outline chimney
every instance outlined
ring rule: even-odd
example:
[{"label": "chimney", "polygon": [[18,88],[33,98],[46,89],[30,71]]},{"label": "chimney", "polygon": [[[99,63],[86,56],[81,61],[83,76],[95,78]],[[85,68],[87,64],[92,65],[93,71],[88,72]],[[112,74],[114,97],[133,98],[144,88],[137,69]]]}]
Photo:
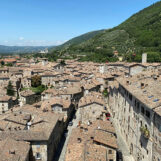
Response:
[{"label": "chimney", "polygon": [[81,143],[82,139],[81,138],[77,138],[78,143]]},{"label": "chimney", "polygon": [[126,81],[126,84],[129,85],[130,83],[130,81]]},{"label": "chimney", "polygon": [[141,83],[141,88],[142,90],[145,86],[144,83]]},{"label": "chimney", "polygon": [[142,56],[142,64],[145,63],[147,63],[147,53],[143,53]]}]

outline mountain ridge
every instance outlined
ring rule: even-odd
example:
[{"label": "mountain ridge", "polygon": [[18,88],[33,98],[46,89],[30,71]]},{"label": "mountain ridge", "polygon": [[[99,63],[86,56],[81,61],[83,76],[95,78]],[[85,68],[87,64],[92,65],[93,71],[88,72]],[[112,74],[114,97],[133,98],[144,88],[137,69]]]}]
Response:
[{"label": "mountain ridge", "polygon": [[7,54],[14,53],[12,54],[18,53],[16,54],[23,53],[30,53],[37,52],[41,50],[43,50],[47,48],[53,48],[53,46],[10,46],[0,45],[0,54]]},{"label": "mountain ridge", "polygon": [[[80,43],[73,43],[66,46],[64,44],[58,49],[62,52],[60,53],[69,54],[86,54],[88,57],[92,55],[92,57],[99,55],[101,56],[99,57],[107,56],[108,58],[112,56],[111,55],[109,56],[110,52],[118,51],[119,55],[121,55],[125,57],[130,57],[127,59],[131,59],[132,55],[132,54],[136,54],[137,59],[138,58],[142,52],[158,52],[160,56],[161,48],[161,1],[159,1],[133,15],[119,25],[111,29],[107,29],[102,31],[87,39],[79,42]],[[67,42],[66,43],[70,42],[70,40]]]}]

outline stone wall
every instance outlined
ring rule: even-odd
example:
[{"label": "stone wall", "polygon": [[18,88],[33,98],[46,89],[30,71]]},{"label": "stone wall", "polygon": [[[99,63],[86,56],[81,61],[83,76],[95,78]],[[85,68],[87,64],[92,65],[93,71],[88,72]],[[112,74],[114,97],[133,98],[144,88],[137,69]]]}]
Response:
[{"label": "stone wall", "polygon": [[78,117],[82,117],[79,119],[83,122],[82,123],[88,124],[89,121],[93,122],[94,121],[102,115],[102,111],[104,110],[104,106],[99,104],[93,103],[91,104],[90,104],[80,108],[79,110],[80,116]]},{"label": "stone wall", "polygon": [[[111,88],[109,98],[109,106],[112,112],[115,121],[124,139],[129,147],[129,149],[132,154],[137,161],[138,157],[139,156],[142,160],[143,161],[152,160],[152,147],[153,141],[152,143],[153,127],[153,121],[152,115],[153,117],[153,112],[147,107],[138,100],[127,91],[123,88],[120,86],[118,90],[115,88]],[[150,133],[150,138],[145,138],[141,132],[140,129],[142,126],[147,127]],[[150,113],[150,118],[148,118],[145,114],[141,113],[141,108],[144,107],[144,111],[148,110]],[[132,96],[132,100],[131,97],[131,95]]]}]

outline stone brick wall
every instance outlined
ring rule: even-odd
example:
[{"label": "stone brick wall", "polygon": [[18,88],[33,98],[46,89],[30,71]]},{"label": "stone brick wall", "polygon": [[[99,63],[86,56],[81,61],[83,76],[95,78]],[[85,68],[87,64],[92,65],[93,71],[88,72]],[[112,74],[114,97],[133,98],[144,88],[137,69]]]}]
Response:
[{"label": "stone brick wall", "polygon": [[101,115],[103,110],[104,110],[104,106],[103,105],[95,104],[97,103],[93,103],[89,105],[87,105],[85,106],[80,108],[80,112],[79,110],[81,117],[80,115],[82,123],[83,123],[87,124],[90,120],[92,122],[96,120]]}]

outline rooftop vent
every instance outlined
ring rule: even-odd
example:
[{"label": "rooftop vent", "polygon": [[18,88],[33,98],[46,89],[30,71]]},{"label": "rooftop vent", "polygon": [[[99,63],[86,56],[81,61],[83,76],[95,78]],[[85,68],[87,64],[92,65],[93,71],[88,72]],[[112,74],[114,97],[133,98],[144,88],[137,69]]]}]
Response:
[{"label": "rooftop vent", "polygon": [[144,90],[143,93],[146,93],[148,91]]},{"label": "rooftop vent", "polygon": [[93,141],[94,137],[93,136],[90,137]]},{"label": "rooftop vent", "polygon": [[81,143],[82,139],[81,138],[77,138],[78,143]]},{"label": "rooftop vent", "polygon": [[156,80],[159,78],[155,75],[154,77],[153,75],[153,79]]},{"label": "rooftop vent", "polygon": [[153,102],[158,102],[160,100],[158,99],[154,99]]},{"label": "rooftop vent", "polygon": [[145,87],[144,83],[141,83],[141,88],[143,89]]},{"label": "rooftop vent", "polygon": [[154,97],[153,95],[152,95],[147,97],[150,99]]},{"label": "rooftop vent", "polygon": [[26,114],[23,119],[24,120],[30,121],[31,119],[31,114]]},{"label": "rooftop vent", "polygon": [[126,85],[127,83],[129,86],[130,82],[131,81],[126,81]]}]

